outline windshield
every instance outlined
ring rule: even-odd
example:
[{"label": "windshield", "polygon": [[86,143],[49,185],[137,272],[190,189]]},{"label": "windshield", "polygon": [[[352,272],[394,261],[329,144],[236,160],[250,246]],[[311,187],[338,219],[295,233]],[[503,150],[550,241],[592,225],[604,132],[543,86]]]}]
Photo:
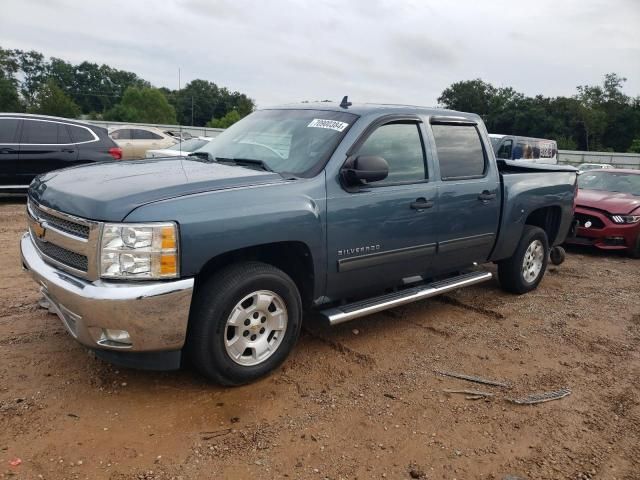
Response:
[{"label": "windshield", "polygon": [[209,141],[197,138],[186,140],[170,147],[167,149],[171,150],[187,152],[192,152],[200,148],[209,142]]},{"label": "windshield", "polygon": [[640,196],[640,171],[638,174],[622,172],[608,172],[604,169],[599,171],[589,171],[579,176],[578,184],[581,189],[597,190],[604,191],[625,193]]},{"label": "windshield", "polygon": [[281,109],[277,110],[263,110],[252,113],[223,132],[212,141],[194,153],[206,153],[210,160],[225,162],[256,160],[263,163],[265,168],[280,173],[287,173],[303,177],[313,176],[322,168],[350,126],[357,119],[356,115],[344,112],[324,111],[320,110]]}]

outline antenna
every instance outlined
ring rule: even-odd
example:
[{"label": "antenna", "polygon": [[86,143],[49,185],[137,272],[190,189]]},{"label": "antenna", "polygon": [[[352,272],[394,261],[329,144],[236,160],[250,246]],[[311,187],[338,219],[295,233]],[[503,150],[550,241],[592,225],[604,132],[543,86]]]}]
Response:
[{"label": "antenna", "polygon": [[340,107],[346,109],[353,104],[349,101],[347,95],[345,95],[342,100],[340,104]]},{"label": "antenna", "polygon": [[[179,136],[180,134],[179,143],[179,152],[181,158],[182,156],[182,126],[180,120],[179,123]],[[180,99],[181,93],[181,75],[180,68],[178,68],[178,96]]]}]

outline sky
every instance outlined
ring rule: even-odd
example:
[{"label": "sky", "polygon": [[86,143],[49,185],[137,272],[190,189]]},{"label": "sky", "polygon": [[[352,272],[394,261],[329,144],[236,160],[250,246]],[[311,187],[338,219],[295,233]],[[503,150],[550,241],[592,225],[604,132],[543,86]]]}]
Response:
[{"label": "sky", "polygon": [[640,0],[452,0],[271,0],[127,0],[0,0],[0,47],[31,49],[78,64],[85,60],[135,72],[155,86],[177,89],[179,68],[183,84],[198,77],[252,97],[259,107],[310,100],[339,100],[345,95],[355,102],[401,103],[434,106],[443,90],[456,81],[480,78],[497,86],[510,86],[526,95],[569,96],[576,93],[576,86],[600,84],[605,74],[613,71],[628,79],[623,90],[631,96],[640,95]]}]

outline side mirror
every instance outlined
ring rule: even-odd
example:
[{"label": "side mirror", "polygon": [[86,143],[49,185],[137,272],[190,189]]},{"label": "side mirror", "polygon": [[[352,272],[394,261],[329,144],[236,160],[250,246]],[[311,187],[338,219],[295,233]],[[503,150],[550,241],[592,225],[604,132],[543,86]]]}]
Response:
[{"label": "side mirror", "polygon": [[388,176],[389,170],[388,164],[384,158],[377,156],[359,156],[348,160],[342,170],[343,179],[348,186],[356,186],[382,180]]}]

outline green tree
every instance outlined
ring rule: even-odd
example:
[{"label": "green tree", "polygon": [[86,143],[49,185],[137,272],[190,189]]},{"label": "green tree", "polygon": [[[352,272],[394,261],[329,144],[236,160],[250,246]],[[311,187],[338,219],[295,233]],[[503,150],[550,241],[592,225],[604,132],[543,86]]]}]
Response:
[{"label": "green tree", "polygon": [[490,132],[557,139],[565,148],[576,148],[586,150],[605,150],[610,149],[623,152],[629,149],[634,139],[640,137],[640,97],[632,99],[621,90],[626,79],[614,73],[605,74],[602,85],[584,85],[577,87],[577,93],[573,98],[536,96],[527,97],[511,88],[498,88],[480,79],[457,82],[445,89],[438,100],[441,105],[451,109],[474,112],[482,116]]},{"label": "green tree", "polygon": [[214,118],[207,122],[206,126],[213,128],[227,128],[238,121],[242,118],[240,114],[235,110],[230,110],[232,111],[227,112],[223,117],[218,119]]},{"label": "green tree", "polygon": [[576,150],[577,148],[577,144],[575,140],[572,139],[574,138],[568,137],[556,137],[557,145],[559,150]]},{"label": "green tree", "polygon": [[0,78],[10,79],[16,82],[15,77],[19,70],[19,62],[17,58],[17,51],[9,49],[4,49],[0,46]]},{"label": "green tree", "polygon": [[10,79],[6,78],[0,77],[0,111],[5,112],[20,112],[24,111],[24,106],[20,100],[16,86]]},{"label": "green tree", "polygon": [[637,138],[633,140],[628,150],[629,153],[640,153],[640,138]]},{"label": "green tree", "polygon": [[157,123],[166,124],[176,124],[176,114],[175,110],[168,102],[166,97],[158,89],[145,87],[140,88],[136,87],[129,87],[125,92],[121,102],[104,114],[104,119],[111,120],[129,122]]},{"label": "green tree", "polygon": [[63,92],[61,88],[52,80],[48,80],[34,93],[32,103],[29,109],[29,113],[34,113],[64,117],[69,118],[77,118],[80,114],[80,110],[77,104]]},{"label": "green tree", "polygon": [[229,111],[236,110],[241,118],[252,112],[255,107],[253,100],[239,92],[231,92],[223,87],[219,87],[213,82],[197,79],[190,82],[180,91],[163,90],[167,97],[175,107],[179,123],[185,125],[203,126],[213,118],[222,119]]},{"label": "green tree", "polygon": [[484,117],[490,114],[492,102],[496,94],[496,88],[480,79],[457,82],[444,90],[438,100],[440,104],[450,109],[476,113]]},{"label": "green tree", "polygon": [[34,51],[27,51],[15,50],[19,65],[20,71],[22,76],[21,87],[21,93],[29,106],[32,103],[36,94],[47,80],[48,74],[48,65],[41,53]]}]

